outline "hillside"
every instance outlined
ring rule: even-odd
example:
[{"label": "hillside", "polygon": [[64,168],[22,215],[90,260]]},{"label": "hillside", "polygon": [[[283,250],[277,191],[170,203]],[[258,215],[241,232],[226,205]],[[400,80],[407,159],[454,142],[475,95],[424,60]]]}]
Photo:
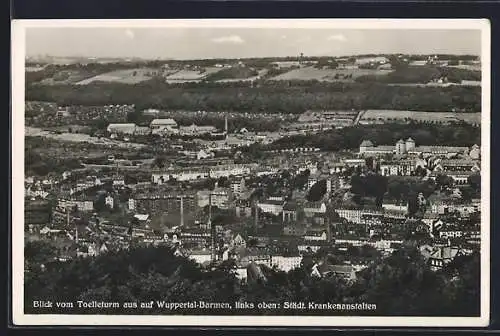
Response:
[{"label": "hillside", "polygon": [[[98,314],[224,314],[239,314],[278,315],[289,314],[322,315],[353,314],[349,311],[309,310],[263,309],[256,308],[258,302],[277,303],[296,301],[324,303],[329,302],[357,303],[364,302],[377,304],[377,311],[356,311],[360,314],[388,315],[392,314],[425,316],[470,315],[478,313],[479,305],[479,256],[462,257],[442,272],[431,272],[418,251],[407,246],[386,259],[382,259],[358,274],[358,281],[352,284],[334,276],[315,279],[305,267],[310,263],[304,260],[304,266],[288,273],[262,268],[263,273],[267,281],[259,282],[240,283],[231,270],[234,264],[226,262],[215,268],[206,270],[184,257],[176,257],[171,249],[165,246],[153,247],[138,247],[127,251],[109,252],[96,257],[81,258],[66,262],[49,262],[55,254],[55,247],[39,241],[27,243],[25,250],[26,266],[25,281],[25,301],[26,313],[41,312],[31,306],[34,299],[66,302],[89,301],[117,302],[118,307],[97,309]],[[233,305],[237,301],[255,302],[255,309],[171,309],[159,308],[156,304],[149,308],[140,308],[141,302],[218,302]],[[96,309],[54,308],[42,309],[43,313],[74,313],[87,314],[96,313]],[[137,304],[136,308],[124,308],[123,303]],[[40,270],[41,263],[45,264],[45,271]],[[390,291],[384,290],[388,286],[392,287]]]}]

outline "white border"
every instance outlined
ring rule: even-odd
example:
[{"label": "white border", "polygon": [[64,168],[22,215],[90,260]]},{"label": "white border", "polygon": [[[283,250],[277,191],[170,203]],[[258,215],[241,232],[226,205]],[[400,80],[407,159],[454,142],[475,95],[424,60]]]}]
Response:
[{"label": "white border", "polygon": [[[249,19],[204,19],[186,20],[13,20],[12,25],[12,194],[12,315],[14,325],[92,325],[187,326],[264,326],[351,327],[360,326],[383,327],[483,327],[489,325],[490,303],[490,171],[490,49],[491,37],[489,20],[485,19],[301,19]],[[383,317],[333,316],[329,317],[263,316],[160,316],[64,315],[26,315],[23,310],[24,256],[24,222],[24,132],[24,103],[25,29],[38,27],[106,27],[127,28],[154,27],[269,28],[349,29],[476,29],[482,31],[482,136],[481,141],[482,171],[481,284],[481,317]]]}]

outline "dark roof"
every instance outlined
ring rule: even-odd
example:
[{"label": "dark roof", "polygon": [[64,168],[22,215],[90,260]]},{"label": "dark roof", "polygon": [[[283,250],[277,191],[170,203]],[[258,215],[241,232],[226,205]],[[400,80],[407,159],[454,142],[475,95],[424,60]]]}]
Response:
[{"label": "dark roof", "polygon": [[289,202],[286,202],[284,206],[284,210],[288,210],[292,211],[297,210],[298,205],[297,202],[291,201],[287,201]]}]

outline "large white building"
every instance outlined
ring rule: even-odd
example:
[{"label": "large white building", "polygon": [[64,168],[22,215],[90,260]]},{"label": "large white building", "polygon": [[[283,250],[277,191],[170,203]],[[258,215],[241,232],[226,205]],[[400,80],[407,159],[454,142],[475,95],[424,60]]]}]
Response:
[{"label": "large white building", "polygon": [[259,164],[228,164],[226,165],[221,165],[210,167],[196,167],[173,169],[153,170],[152,175],[152,183],[162,183],[170,180],[171,179],[175,179],[179,181],[187,181],[201,179],[210,177],[215,178],[235,176],[241,176],[250,174]]},{"label": "large white building", "polygon": [[158,134],[177,133],[178,131],[177,126],[177,122],[174,119],[168,118],[164,119],[155,119],[151,121],[150,126],[151,130],[153,134]]},{"label": "large white building", "polygon": [[278,215],[282,213],[284,208],[285,202],[283,199],[274,198],[270,198],[266,200],[257,204],[257,206],[262,212],[266,213],[270,213],[277,216]]},{"label": "large white building", "polygon": [[216,127],[212,126],[199,126],[195,124],[193,124],[189,126],[180,126],[179,129],[180,134],[185,135],[198,135],[209,134],[216,131],[217,129]]},{"label": "large white building", "polygon": [[[458,155],[469,155],[469,148],[461,146],[416,146],[415,142],[412,138],[408,138],[406,141],[400,140],[393,146],[375,146],[370,140],[364,140],[361,144],[359,150],[359,155],[364,156],[375,155],[386,155],[391,154],[402,155],[407,154],[416,156],[421,155],[451,156]],[[473,145],[471,149],[475,158],[479,158],[480,153],[479,146]]]}]

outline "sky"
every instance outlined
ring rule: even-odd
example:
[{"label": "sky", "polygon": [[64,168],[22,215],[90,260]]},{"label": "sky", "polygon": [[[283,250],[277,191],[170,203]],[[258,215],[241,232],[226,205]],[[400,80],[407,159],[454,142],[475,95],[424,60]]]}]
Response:
[{"label": "sky", "polygon": [[302,53],[306,56],[346,56],[350,55],[388,53],[429,54],[436,53],[481,55],[481,30],[393,29],[326,29],[294,28],[230,28],[226,27],[214,28],[172,27],[137,28],[115,27],[98,28],[92,27],[38,27],[26,29],[26,56],[48,55],[53,56],[109,57],[157,59],[245,58],[250,57],[269,57],[294,56]]}]

